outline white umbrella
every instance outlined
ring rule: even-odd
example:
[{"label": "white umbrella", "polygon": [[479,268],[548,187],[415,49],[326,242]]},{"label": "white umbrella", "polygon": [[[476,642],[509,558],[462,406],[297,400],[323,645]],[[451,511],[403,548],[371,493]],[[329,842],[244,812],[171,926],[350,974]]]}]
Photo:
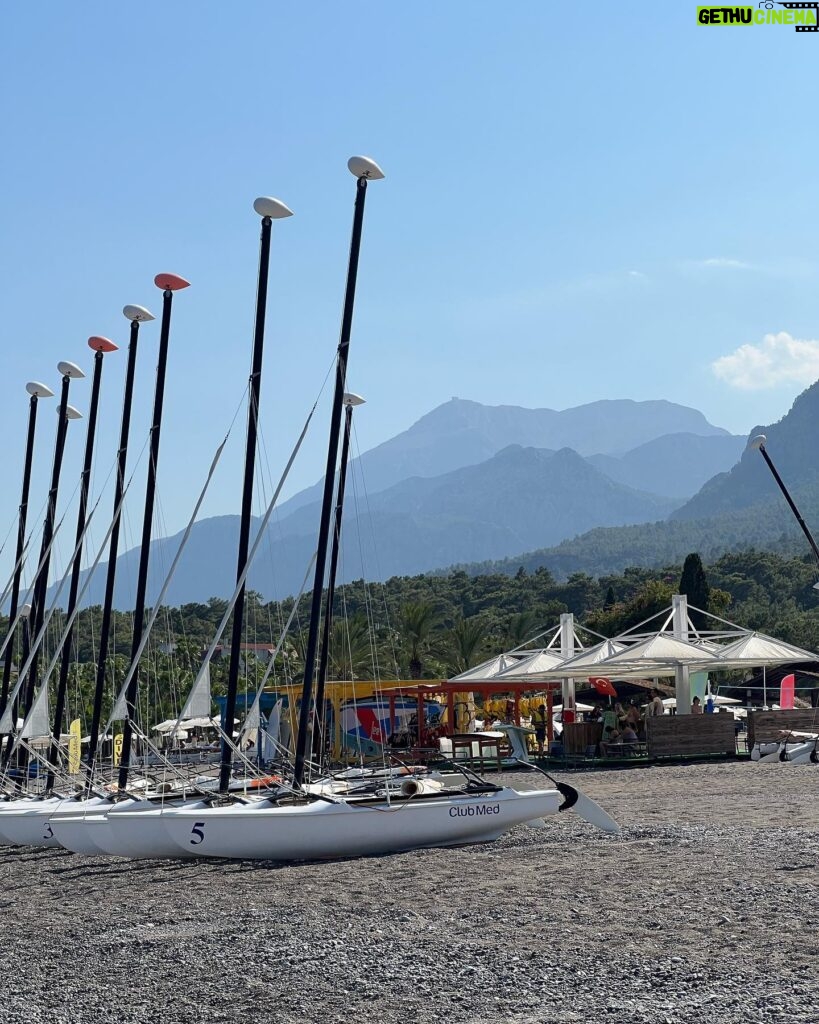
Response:
[{"label": "white umbrella", "polygon": [[[589,712],[595,710],[595,706],[586,704],[581,702],[576,702],[574,706],[575,710],[579,712]],[[556,704],[552,707],[558,712],[562,712],[562,704]]]},{"label": "white umbrella", "polygon": [[[715,706],[724,706],[741,704],[740,700],[716,694],[708,694],[702,701],[703,706],[710,696]],[[676,708],[677,702],[675,697],[664,698],[662,702],[665,708]]]},{"label": "white umbrella", "polygon": [[187,729],[202,728],[216,728],[220,726],[222,720],[217,716],[212,717],[199,717],[181,720],[183,727]]}]

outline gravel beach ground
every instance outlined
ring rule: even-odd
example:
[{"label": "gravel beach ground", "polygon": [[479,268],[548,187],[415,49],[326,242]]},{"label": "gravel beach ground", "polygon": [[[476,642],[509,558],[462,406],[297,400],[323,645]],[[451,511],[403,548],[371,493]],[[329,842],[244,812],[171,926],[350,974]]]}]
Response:
[{"label": "gravel beach ground", "polygon": [[[563,775],[603,805],[624,826],[621,836],[605,836],[569,813],[537,829],[519,827],[494,844],[341,862],[281,866],[248,862],[141,862],[86,858],[58,850],[0,849],[0,924],[4,951],[0,991],[0,1020],[36,1024],[137,1024],[241,1021],[340,1024],[355,1022],[634,1022],[649,1024],[819,1021],[819,943],[814,919],[819,886],[819,767],[729,763]],[[526,788],[537,788],[537,775],[509,777]]]}]

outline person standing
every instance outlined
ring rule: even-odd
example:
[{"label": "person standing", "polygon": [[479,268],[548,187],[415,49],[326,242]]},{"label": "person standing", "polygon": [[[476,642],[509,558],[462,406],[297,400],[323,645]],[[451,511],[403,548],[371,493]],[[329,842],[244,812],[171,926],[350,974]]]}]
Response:
[{"label": "person standing", "polygon": [[663,715],[665,711],[663,703],[658,690],[654,689],[652,691],[652,698],[647,707],[647,717],[658,717]]},{"label": "person standing", "polygon": [[702,714],[703,710],[699,696],[694,696],[691,707],[691,714]]},{"label": "person standing", "polygon": [[535,734],[539,756],[543,756],[547,727],[547,710],[545,705],[542,703],[531,712],[531,721]]},{"label": "person standing", "polygon": [[604,712],[602,717],[603,727],[602,738],[603,742],[608,742],[612,738],[612,734],[618,730],[618,717],[615,710],[609,706]]}]

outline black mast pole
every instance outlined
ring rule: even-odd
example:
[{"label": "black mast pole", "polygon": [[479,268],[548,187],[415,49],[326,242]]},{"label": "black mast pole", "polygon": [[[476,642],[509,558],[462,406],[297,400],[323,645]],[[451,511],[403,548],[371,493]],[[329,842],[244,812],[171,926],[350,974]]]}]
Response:
[{"label": "black mast pole", "polygon": [[[83,538],[85,532],[90,478],[92,466],[104,353],[118,350],[117,346],[107,338],[94,336],[88,339],[89,346],[95,353],[85,450],[80,486],[74,558],[72,566],[66,617],[70,621],[76,607],[82,558]],[[63,642],[50,749],[49,754],[49,765],[45,789],[47,793],[54,787],[54,769],[58,766],[60,739],[73,640],[73,622]]]},{"label": "black mast pole", "polygon": [[751,447],[757,448],[762,455],[779,487],[790,507],[806,538],[819,564],[819,548],[811,533],[768,454],[765,446],[768,438],[764,435],[757,435],[750,443]]},{"label": "black mast pole", "polygon": [[323,632],[315,697],[316,721],[319,733],[319,749],[323,752],[325,748],[326,718],[324,703],[325,686],[329,657],[329,649],[333,620],[333,608],[342,523],[347,468],[349,455],[353,408],[363,403],[364,399],[352,393],[344,394],[345,422],[336,499],[333,539],[331,551]]},{"label": "black mast pole", "polygon": [[[133,627],[131,662],[136,658],[142,637],[154,504],[164,393],[173,293],[189,286],[189,281],[172,274],[160,274],[155,277],[155,284],[163,290],[163,308],[151,432],[150,457],[148,472]],[[132,722],[136,721],[136,703],[138,688],[138,672],[134,672],[126,693],[126,717],[123,729],[123,743],[118,775],[118,789],[126,789],[128,779],[133,731]]]},{"label": "black mast pole", "polygon": [[121,519],[121,504],[124,491],[131,412],[140,323],[152,321],[154,317],[144,306],[128,305],[123,308],[123,314],[131,323],[120,437],[117,459],[117,473],[114,500],[114,516],[109,544],[107,571],[92,715],[88,750],[86,756],[91,778],[98,745],[110,632]]},{"label": "black mast pole", "polygon": [[323,588],[334,486],[342,403],[345,387],[347,361],[348,357],[367,182],[385,177],[378,165],[365,157],[352,157],[347,166],[357,179],[353,224],[340,338],[338,346],[335,389],[333,402],[314,580],[295,757],[293,782],[295,789],[299,789],[303,781],[313,682],[314,677]]},{"label": "black mast pole", "polygon": [[17,616],[20,586],[24,557],[26,526],[38,403],[38,399],[53,397],[53,391],[40,382],[28,382],[26,389],[30,396],[28,426],[24,463],[22,490],[18,519],[18,531],[13,580],[9,611],[9,623],[0,697],[0,717],[4,713],[8,697],[14,646],[10,634],[14,621]]},{"label": "black mast pole", "polygon": [[[254,209],[262,218],[254,339],[249,389],[247,430],[237,567],[237,582],[244,572],[248,556],[251,520],[261,378],[262,374],[272,220],[292,216],[292,212],[281,202],[268,196],[255,199]],[[242,584],[233,611],[228,682],[224,714],[225,736],[222,741],[219,789],[223,793],[228,791],[232,767],[232,747],[227,737],[231,735],[237,698],[246,586]]]},{"label": "black mast pole", "polygon": [[[33,642],[37,641],[42,628],[47,600],[48,578],[61,471],[69,419],[81,419],[81,414],[67,404],[71,380],[85,378],[83,371],[73,363],[62,361],[57,365],[62,377],[61,397],[58,412],[58,424],[52,473],[42,537],[38,572],[35,580],[32,600],[31,635]],[[32,652],[23,705],[23,718],[31,708],[36,687],[39,652],[38,648]]]}]

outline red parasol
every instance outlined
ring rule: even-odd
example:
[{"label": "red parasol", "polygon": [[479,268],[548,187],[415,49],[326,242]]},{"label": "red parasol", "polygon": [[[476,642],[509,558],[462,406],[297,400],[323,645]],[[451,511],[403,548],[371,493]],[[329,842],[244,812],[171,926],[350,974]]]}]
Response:
[{"label": "red parasol", "polygon": [[588,679],[590,684],[599,694],[614,697],[618,696],[616,689],[608,678],[598,677],[592,677]]}]

